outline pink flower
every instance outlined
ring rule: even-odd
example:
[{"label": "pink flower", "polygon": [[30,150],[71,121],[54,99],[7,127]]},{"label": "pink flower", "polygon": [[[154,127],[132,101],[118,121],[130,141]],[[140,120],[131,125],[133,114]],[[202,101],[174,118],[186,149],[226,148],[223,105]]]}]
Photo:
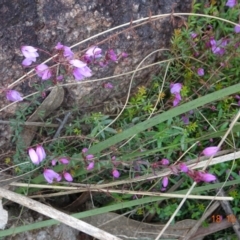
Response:
[{"label": "pink flower", "polygon": [[120,176],[120,172],[116,169],[115,168],[112,172],[113,177],[115,178],[119,178]]},{"label": "pink flower", "polygon": [[88,150],[88,148],[83,148],[82,151],[82,153],[86,153]]},{"label": "pink flower", "polygon": [[237,3],[237,0],[228,0],[226,4],[226,6],[230,7],[230,8],[234,7]]},{"label": "pink flower", "polygon": [[186,164],[184,163],[180,163],[178,166],[181,171],[182,172],[186,172],[184,173],[188,172],[189,169],[188,168]]},{"label": "pink flower", "polygon": [[178,105],[181,100],[181,96],[178,92],[177,94],[176,92],[175,97],[173,101],[173,105],[174,107]]},{"label": "pink flower", "polygon": [[234,32],[236,33],[240,33],[240,24],[238,24],[238,25],[234,27]]},{"label": "pink flower", "polygon": [[180,92],[182,88],[182,84],[178,83],[174,83],[176,84],[170,84],[170,89],[171,95],[172,93],[175,97],[173,101],[173,106],[177,106],[181,100],[181,97]]},{"label": "pink flower", "polygon": [[46,64],[41,64],[39,65],[35,68],[35,72],[36,70],[38,76],[42,78],[42,80],[49,80],[47,79],[51,78],[52,74],[50,69],[49,68]]},{"label": "pink flower", "polygon": [[86,66],[82,68],[74,68],[73,70],[73,74],[76,80],[82,80],[86,77],[88,77],[92,76],[91,71],[91,69]]},{"label": "pink flower", "polygon": [[215,146],[211,147],[208,147],[203,150],[202,154],[207,157],[210,157],[215,155],[220,149],[219,147]]},{"label": "pink flower", "polygon": [[176,83],[174,84],[170,84],[170,90],[171,94],[175,94],[180,93],[180,92],[182,88],[182,84],[180,83]]},{"label": "pink flower", "polygon": [[21,48],[22,54],[23,54],[25,58],[35,58],[39,56],[38,52],[37,54],[37,49],[31,46],[22,46]]},{"label": "pink flower", "polygon": [[116,62],[117,60],[117,55],[115,54],[113,49],[112,49],[108,50],[108,51],[106,55],[106,60],[111,60]]},{"label": "pink flower", "polygon": [[204,69],[202,68],[198,68],[197,72],[199,76],[204,76]]},{"label": "pink flower", "polygon": [[22,65],[25,66],[30,66],[32,63],[33,62],[37,61],[36,60],[36,58],[26,58],[22,61]]},{"label": "pink flower", "polygon": [[38,157],[40,163],[41,162],[42,162],[45,157],[46,159],[46,153],[44,149],[41,145],[38,145],[36,148],[36,153]]},{"label": "pink flower", "polygon": [[71,182],[73,181],[73,179],[70,173],[66,172],[64,172],[63,175],[66,181]]},{"label": "pink flower", "polygon": [[208,182],[214,181],[216,180],[216,176],[213,175],[209,173],[199,172],[201,171],[197,172],[197,174],[195,180],[197,182],[201,181]]},{"label": "pink flower", "polygon": [[212,38],[209,43],[210,43],[211,48],[213,53],[217,55],[223,55],[225,52],[225,48],[224,48],[227,44],[227,39],[222,39],[218,41],[216,41],[216,40]]},{"label": "pink flower", "polygon": [[55,47],[55,49],[59,50],[63,50],[63,56],[69,60],[73,58],[74,54],[71,50],[71,48],[67,46],[62,45],[59,41],[58,43]]},{"label": "pink flower", "polygon": [[6,92],[6,96],[7,100],[14,102],[20,101],[24,100],[23,99],[18,91],[12,90],[7,90]]},{"label": "pink flower", "polygon": [[123,53],[122,51],[121,56],[124,58],[128,57],[128,54],[124,52]]},{"label": "pink flower", "polygon": [[22,63],[22,65],[27,66],[31,65],[31,63],[36,61],[36,58],[40,55],[37,53],[37,49],[31,46],[22,46],[21,48],[22,54],[23,54],[25,58]]},{"label": "pink flower", "polygon": [[54,158],[51,162],[52,166],[55,166],[57,162],[56,158],[55,160]]},{"label": "pink flower", "polygon": [[29,156],[31,160],[33,163],[34,164],[39,165],[40,162],[38,156],[36,152],[33,148],[30,148],[28,151]]},{"label": "pink flower", "polygon": [[168,178],[168,177],[165,176],[162,181],[162,185],[165,189],[168,185],[168,181],[169,183]]},{"label": "pink flower", "polygon": [[90,47],[87,51],[84,56],[84,59],[88,62],[90,62],[94,59],[102,57],[102,54],[101,56],[102,49],[101,49],[96,46],[91,46],[93,47]]},{"label": "pink flower", "polygon": [[65,158],[61,158],[60,157],[59,162],[63,164],[68,164],[69,162],[69,160]]},{"label": "pink flower", "polygon": [[71,65],[72,64],[75,68],[73,70],[73,74],[76,80],[82,80],[85,78],[83,77],[88,77],[92,76],[91,71],[91,69],[87,67],[87,64],[77,59],[74,59],[69,61]]},{"label": "pink flower", "polygon": [[64,46],[63,49],[64,50],[63,55],[65,57],[69,60],[73,58],[74,54],[71,50],[71,48],[67,46]]},{"label": "pink flower", "polygon": [[60,181],[61,179],[61,175],[50,169],[44,169],[43,175],[44,175],[45,180],[49,183],[53,183],[54,178],[56,181]]},{"label": "pink flower", "polygon": [[62,50],[64,46],[65,45],[62,45],[59,41],[55,47],[55,49],[60,50]]},{"label": "pink flower", "polygon": [[169,160],[167,159],[163,159],[160,161],[162,165],[169,165]]},{"label": "pink flower", "polygon": [[46,156],[46,154],[44,148],[40,145],[38,145],[36,149],[36,151],[32,148],[29,149],[28,152],[30,158],[33,163],[33,164],[38,165],[41,163]]},{"label": "pink flower", "polygon": [[85,157],[87,158],[85,159],[90,160],[94,158],[94,155],[90,154]]},{"label": "pink flower", "polygon": [[92,170],[94,167],[94,162],[90,162],[88,166],[87,165],[87,170]]}]

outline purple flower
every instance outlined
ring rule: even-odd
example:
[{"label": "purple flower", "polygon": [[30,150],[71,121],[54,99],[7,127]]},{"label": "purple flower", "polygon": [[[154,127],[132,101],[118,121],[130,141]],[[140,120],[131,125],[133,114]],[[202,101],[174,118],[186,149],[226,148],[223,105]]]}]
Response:
[{"label": "purple flower", "polygon": [[94,158],[94,155],[90,154],[85,157],[87,158],[85,159],[90,160]]},{"label": "purple flower", "polygon": [[226,4],[226,6],[230,7],[230,8],[234,7],[237,3],[237,0],[228,0]]},{"label": "purple flower", "polygon": [[54,158],[51,162],[52,166],[55,166],[57,162],[56,158],[55,160]]},{"label": "purple flower", "polygon": [[23,99],[18,91],[12,90],[7,90],[6,92],[6,96],[7,100],[14,102],[20,101],[24,100]]},{"label": "purple flower", "polygon": [[209,157],[213,156],[220,150],[219,147],[215,146],[211,147],[208,147],[204,149],[202,153],[203,153],[204,156]]},{"label": "purple flower", "polygon": [[113,49],[111,49],[107,51],[106,58],[107,60],[111,60],[115,62],[117,61],[117,55],[115,54]]},{"label": "purple flower", "polygon": [[225,48],[224,48],[227,44],[227,39],[222,39],[218,41],[216,41],[216,40],[212,38],[209,43],[210,43],[211,48],[213,53],[217,55],[223,55],[225,52]]},{"label": "purple flower", "polygon": [[216,180],[216,176],[213,175],[209,173],[204,173],[199,171],[199,173],[198,171],[195,179],[196,182],[202,181],[207,182],[215,181]]},{"label": "purple flower", "polygon": [[61,49],[65,46],[63,45],[62,45],[59,41],[55,47],[55,49],[59,50],[63,50]]},{"label": "purple flower", "polygon": [[21,48],[22,54],[23,54],[25,58],[35,58],[39,56],[38,52],[37,54],[37,49],[31,46],[22,46]]},{"label": "purple flower", "polygon": [[162,165],[169,165],[169,160],[167,159],[163,159],[160,161]]},{"label": "purple flower", "polygon": [[64,50],[63,55],[65,57],[69,60],[73,58],[74,54],[71,50],[70,47],[66,46],[64,46],[63,49]]},{"label": "purple flower", "polygon": [[170,90],[171,94],[173,94],[180,93],[180,92],[182,88],[182,84],[180,83],[176,83],[174,84],[170,84]]},{"label": "purple flower", "polygon": [[94,167],[94,162],[90,162],[88,166],[87,165],[87,170],[92,170]]},{"label": "purple flower", "polygon": [[59,161],[61,164],[68,164],[69,162],[69,160],[65,158],[60,158]]},{"label": "purple flower", "polygon": [[186,172],[184,173],[188,172],[189,169],[188,168],[186,164],[184,163],[179,163],[179,165],[178,166],[181,171],[182,172]]},{"label": "purple flower", "polygon": [[44,169],[43,175],[44,175],[45,180],[49,183],[53,183],[54,178],[56,181],[60,181],[61,179],[61,175],[50,169]]},{"label": "purple flower", "polygon": [[172,93],[175,97],[173,101],[173,106],[177,106],[181,100],[181,97],[180,92],[182,88],[182,84],[180,83],[176,83],[174,84],[170,84],[170,89],[171,95]]},{"label": "purple flower", "polygon": [[36,153],[38,157],[40,163],[41,162],[42,162],[45,157],[46,159],[46,153],[44,149],[41,145],[38,145],[36,148]]},{"label": "purple flower", "polygon": [[177,94],[176,92],[175,97],[173,101],[173,105],[174,107],[178,105],[181,100],[181,96],[178,92]]},{"label": "purple flower", "polygon": [[168,181],[169,183],[168,178],[168,177],[165,176],[162,181],[162,185],[165,189],[168,185]]},{"label": "purple flower", "polygon": [[204,76],[204,69],[202,68],[198,68],[197,72],[199,76]]},{"label": "purple flower", "polygon": [[75,68],[73,70],[73,74],[76,80],[82,80],[85,78],[83,77],[88,77],[92,76],[91,71],[90,67],[89,69],[87,65],[87,64],[77,59],[72,59],[74,60],[70,60],[70,64],[72,64]]},{"label": "purple flower", "polygon": [[67,46],[62,45],[59,41],[58,43],[55,47],[55,49],[59,50],[63,50],[63,56],[69,60],[73,58],[74,54],[71,50],[71,48]]},{"label": "purple flower", "polygon": [[28,153],[30,158],[33,163],[33,164],[38,165],[41,163],[46,156],[46,154],[44,148],[40,145],[38,145],[36,149],[36,151],[32,148],[28,149]]},{"label": "purple flower", "polygon": [[112,172],[113,177],[115,178],[119,178],[120,176],[120,172],[116,169],[115,168]]},{"label": "purple flower", "polygon": [[82,151],[82,153],[86,153],[88,150],[88,148],[83,148]]},{"label": "purple flower", "polygon": [[240,33],[240,24],[238,24],[238,25],[234,27],[234,32],[236,33]]},{"label": "purple flower", "polygon": [[92,76],[91,71],[91,69],[86,66],[87,67],[79,68],[74,68],[73,70],[73,74],[76,80],[82,80],[86,77],[88,77]]},{"label": "purple flower", "polygon": [[42,80],[49,80],[47,79],[51,78],[52,74],[50,69],[49,68],[46,64],[41,64],[39,65],[35,68],[35,72],[36,70],[38,76],[42,78]]},{"label": "purple flower", "polygon": [[28,153],[30,158],[33,163],[34,164],[39,165],[40,161],[39,163],[39,160],[38,156],[36,152],[33,148],[29,148],[31,149],[28,149]]},{"label": "purple flower", "polygon": [[22,46],[21,48],[22,54],[23,54],[25,58],[22,63],[22,65],[27,66],[31,65],[33,61],[34,62],[35,62],[37,57],[40,55],[37,53],[37,49],[31,46]]},{"label": "purple flower", "polygon": [[89,48],[86,53],[85,52],[84,58],[87,62],[91,62],[93,58],[94,59],[102,57],[101,53],[102,51],[102,49],[101,49],[96,46],[93,46]]},{"label": "purple flower", "polygon": [[73,178],[70,173],[66,172],[64,172],[63,174],[63,178],[64,177],[66,181],[71,182],[73,181]]}]

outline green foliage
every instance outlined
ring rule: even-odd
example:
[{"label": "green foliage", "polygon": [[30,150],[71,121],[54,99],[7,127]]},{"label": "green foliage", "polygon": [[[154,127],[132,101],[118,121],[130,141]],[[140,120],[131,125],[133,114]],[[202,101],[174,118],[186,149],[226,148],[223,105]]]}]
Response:
[{"label": "green foliage", "polygon": [[[112,117],[100,112],[81,114],[74,110],[71,122],[66,124],[61,137],[48,144],[48,140],[54,135],[56,129],[42,128],[38,131],[40,136],[35,139],[35,143],[43,143],[48,155],[41,167],[49,167],[51,159],[66,156],[71,160],[71,164],[67,166],[55,166],[54,171],[61,172],[67,170],[74,176],[74,181],[89,184],[110,184],[117,180],[112,177],[112,170],[117,169],[120,173],[120,180],[125,181],[121,189],[135,191],[137,194],[119,193],[98,194],[93,201],[97,202],[98,207],[107,207],[107,211],[111,211],[112,207],[118,205],[115,209],[123,212],[133,210],[135,219],[141,219],[148,214],[154,214],[154,221],[165,223],[172,215],[180,203],[179,199],[167,199],[159,198],[159,202],[150,201],[146,204],[139,200],[147,200],[141,196],[141,191],[148,192],[163,192],[161,180],[134,182],[138,177],[145,177],[170,168],[168,189],[183,179],[182,183],[176,190],[187,191],[193,182],[188,175],[180,172],[174,173],[170,167],[161,165],[159,161],[163,158],[169,159],[172,166],[181,162],[185,162],[194,158],[198,159],[205,147],[217,145],[229,127],[231,121],[239,110],[239,98],[232,94],[239,94],[240,90],[239,78],[240,50],[236,45],[240,40],[239,35],[233,33],[233,26],[217,19],[189,16],[186,28],[176,29],[171,40],[171,50],[166,54],[166,58],[173,59],[169,64],[161,64],[162,69],[169,67],[166,75],[162,72],[152,80],[148,87],[139,86],[136,92],[131,95],[122,115],[112,124]],[[209,168],[208,172],[216,175],[221,184],[214,189],[218,189],[226,181],[224,191],[234,198],[231,206],[236,216],[240,214],[240,190],[238,181],[234,186],[228,184],[231,179],[240,180],[239,171],[239,159],[234,162],[220,163]],[[16,150],[13,162],[17,164],[27,158],[26,149],[21,144],[20,138],[23,124],[39,103],[36,98],[31,99],[32,105],[20,109],[16,113],[15,119],[11,119],[11,126],[14,134],[12,140],[16,145]],[[238,22],[239,8],[226,8],[224,2],[210,1],[207,7],[200,3],[194,4],[194,12],[205,11],[203,13]],[[175,221],[192,218],[198,221],[208,206],[207,201],[192,200],[188,199],[176,216]],[[240,148],[240,143],[237,139],[240,135],[239,122],[232,130],[231,134],[222,146],[222,150]],[[220,42],[227,37],[228,42],[224,49],[224,54],[216,56],[209,45],[209,41],[213,38]],[[173,96],[170,92],[171,83],[182,83],[180,106],[173,107]],[[93,170],[86,170],[89,163],[82,151],[83,148],[89,148],[88,154],[94,154],[94,160],[95,166]],[[209,183],[198,183],[208,188],[200,192],[204,195],[215,195],[216,193]],[[42,173],[38,172],[30,181],[34,183],[45,183]],[[34,166],[22,166],[18,171],[23,174],[34,169]],[[43,92],[48,83],[44,83],[41,87],[35,86],[38,91]],[[204,75],[199,77],[198,68],[204,68]],[[207,227],[211,223],[208,219],[202,224]],[[139,199],[138,204],[132,205],[133,199]],[[55,120],[52,115],[47,121],[51,123]],[[191,33],[196,33],[197,37],[191,37]],[[123,206],[128,210],[124,210],[119,205]],[[229,180],[227,177],[231,168]],[[20,188],[20,192],[26,191]],[[215,234],[215,238],[221,235]]]}]

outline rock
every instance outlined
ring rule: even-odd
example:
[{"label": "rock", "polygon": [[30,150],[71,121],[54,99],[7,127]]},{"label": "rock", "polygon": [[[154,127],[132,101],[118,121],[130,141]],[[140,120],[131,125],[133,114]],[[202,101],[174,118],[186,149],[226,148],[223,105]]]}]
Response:
[{"label": "rock", "polygon": [[[47,1],[41,0],[37,1],[25,0],[20,1],[1,1],[0,6],[0,19],[1,23],[0,36],[0,63],[1,85],[7,87],[28,71],[20,65],[24,58],[19,48],[24,45],[30,45],[39,48],[40,56],[36,63],[38,64],[50,57],[46,52],[47,50],[50,54],[58,42],[62,43],[69,46],[75,44],[99,33],[125,23],[130,22],[127,27],[120,28],[83,43],[72,49],[80,57],[90,45],[97,45],[105,51],[112,49],[118,53],[124,52],[128,53],[128,57],[121,60],[117,63],[112,63],[105,67],[92,66],[93,76],[87,80],[98,79],[124,73],[135,70],[139,63],[149,54],[158,49],[169,47],[173,29],[183,25],[183,19],[169,17],[156,20],[150,18],[154,15],[174,12],[187,12],[191,11],[192,0],[154,0],[150,1],[140,0],[123,0],[119,1],[105,0],[55,0]],[[129,88],[129,84],[132,74],[116,78],[112,78],[108,81],[114,85],[114,89],[110,90],[102,87],[103,81],[91,82],[80,82],[80,84],[67,87],[68,93],[64,100],[65,108],[71,108],[76,105],[79,109],[84,109],[101,104],[105,101],[114,98],[125,98]],[[137,86],[146,84],[150,81],[152,76],[158,73],[160,69],[159,65],[137,72],[130,87],[132,93]],[[39,77],[31,75],[13,87],[25,96],[36,91],[32,84],[40,85],[41,81]],[[149,57],[141,66],[153,63],[163,58],[163,52],[159,52]],[[135,27],[131,22],[145,17],[150,17],[145,24]],[[2,115],[2,119],[7,119],[13,113],[7,109]],[[4,94],[0,99],[0,109],[7,104]],[[69,83],[77,83],[70,74],[65,80]],[[45,52],[40,51],[42,48]]]}]

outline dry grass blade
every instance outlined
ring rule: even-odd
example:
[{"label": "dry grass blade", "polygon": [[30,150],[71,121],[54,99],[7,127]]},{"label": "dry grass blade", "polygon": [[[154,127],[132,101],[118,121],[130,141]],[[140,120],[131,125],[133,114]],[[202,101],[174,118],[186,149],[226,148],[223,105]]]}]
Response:
[{"label": "dry grass blade", "polygon": [[102,240],[121,240],[121,239],[100,229],[93,226],[83,221],[77,219],[73,217],[59,211],[51,207],[45,205],[29,198],[13,192],[2,188],[0,188],[0,196],[14,202],[19,203],[24,206],[40,213],[65,224],[76,229],[96,238]]}]

